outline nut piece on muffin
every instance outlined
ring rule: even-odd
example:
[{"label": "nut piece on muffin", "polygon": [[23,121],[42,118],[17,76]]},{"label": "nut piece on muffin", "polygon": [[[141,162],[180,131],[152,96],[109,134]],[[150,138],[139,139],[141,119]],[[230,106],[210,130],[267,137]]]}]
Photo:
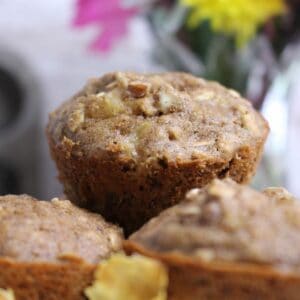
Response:
[{"label": "nut piece on muffin", "polygon": [[300,228],[300,202],[296,201],[287,191],[281,188],[270,188],[260,192],[255,191],[248,187],[236,183],[229,179],[222,181],[216,179],[203,189],[194,189],[187,193],[186,200],[177,205],[162,212],[158,217],[154,218],[125,242],[125,250],[129,253],[139,253],[162,261],[169,269],[169,300],[180,300],[208,299],[212,300],[227,299],[235,300],[240,299],[285,299],[294,300],[299,299],[300,291]]},{"label": "nut piece on muffin", "polygon": [[41,299],[74,300],[85,299],[83,291],[92,281],[97,264],[122,248],[122,231],[117,226],[107,223],[101,216],[76,207],[70,201],[54,199],[50,202],[37,200],[26,195],[18,196],[0,196],[0,288],[13,290],[16,300],[27,299],[36,300]]},{"label": "nut piece on muffin", "polygon": [[60,180],[69,199],[80,206],[94,210],[102,214],[107,220],[115,222],[124,227],[127,233],[137,229],[149,219],[164,209],[177,203],[190,188],[204,186],[215,178],[230,177],[240,183],[247,183],[254,174],[269,129],[265,120],[250,104],[237,93],[214,82],[209,82],[184,73],[141,74],[131,73],[112,73],[88,82],[81,92],[65,103],[50,115],[47,133],[51,152],[58,168]]}]

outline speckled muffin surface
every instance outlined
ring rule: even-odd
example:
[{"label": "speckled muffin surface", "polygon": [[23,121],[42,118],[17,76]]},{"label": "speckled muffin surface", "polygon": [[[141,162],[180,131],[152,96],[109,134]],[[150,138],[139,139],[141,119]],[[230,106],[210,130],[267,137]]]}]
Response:
[{"label": "speckled muffin surface", "polygon": [[[150,221],[137,232],[130,237],[130,241],[126,243],[127,250],[152,256],[163,261],[169,266],[170,278],[170,299],[193,299],[197,296],[201,299],[220,299],[221,295],[226,299],[298,299],[300,290],[300,250],[297,246],[300,242],[300,203],[290,194],[282,188],[269,188],[260,193],[248,187],[236,184],[231,180],[227,179],[223,181],[215,180],[205,188],[191,190],[187,195],[185,201],[165,211]],[[187,292],[192,289],[192,295]]]},{"label": "speckled muffin surface", "polygon": [[82,291],[93,280],[93,273],[97,263],[106,258],[111,254],[120,250],[122,246],[122,231],[117,227],[108,223],[100,216],[76,207],[68,200],[39,201],[26,195],[18,196],[9,195],[0,197],[0,287],[13,289],[17,300],[28,299],[84,299]]},{"label": "speckled muffin surface", "polygon": [[67,196],[79,204],[99,211],[106,217],[123,225],[127,231],[132,231],[163,209],[178,202],[187,190],[195,186],[203,186],[216,177],[230,177],[239,182],[246,182],[250,180],[256,168],[268,130],[266,122],[259,113],[254,110],[249,102],[242,98],[235,92],[227,89],[216,83],[208,82],[184,73],[140,74],[119,72],[106,75],[87,84],[84,89],[51,114],[47,130],[51,153],[58,167],[60,178],[64,185]]}]

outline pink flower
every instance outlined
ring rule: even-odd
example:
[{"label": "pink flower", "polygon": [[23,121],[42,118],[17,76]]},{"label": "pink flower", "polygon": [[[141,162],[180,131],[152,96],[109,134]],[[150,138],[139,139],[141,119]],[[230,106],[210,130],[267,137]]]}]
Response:
[{"label": "pink flower", "polygon": [[99,35],[91,45],[92,49],[104,52],[110,50],[115,41],[121,38],[127,33],[128,23],[133,16],[137,14],[138,10],[137,7],[122,7],[121,0],[77,0],[76,13],[73,23],[74,27],[81,27],[93,24],[101,27],[101,31]]}]

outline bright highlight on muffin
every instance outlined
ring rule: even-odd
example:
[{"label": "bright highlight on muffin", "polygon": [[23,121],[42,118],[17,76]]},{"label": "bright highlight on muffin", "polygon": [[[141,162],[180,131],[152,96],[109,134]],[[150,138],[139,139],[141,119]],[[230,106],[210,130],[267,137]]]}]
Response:
[{"label": "bright highlight on muffin", "polygon": [[121,254],[114,255],[108,260],[99,265],[96,271],[94,284],[85,290],[85,294],[89,300],[122,300],[126,299],[135,300],[166,300],[167,298],[168,275],[166,270],[162,264],[152,259],[137,255],[129,257]]},{"label": "bright highlight on muffin", "polygon": [[191,7],[191,14],[189,20],[189,25],[193,27],[207,20],[211,22],[212,29],[217,32],[233,35],[236,39],[238,45],[242,45],[252,38],[259,26],[265,22],[270,18],[282,14],[285,10],[284,0],[261,0],[257,1],[247,0],[180,0],[185,5]]},{"label": "bright highlight on muffin", "polygon": [[4,289],[0,288],[0,300],[15,300],[14,293],[12,289]]}]

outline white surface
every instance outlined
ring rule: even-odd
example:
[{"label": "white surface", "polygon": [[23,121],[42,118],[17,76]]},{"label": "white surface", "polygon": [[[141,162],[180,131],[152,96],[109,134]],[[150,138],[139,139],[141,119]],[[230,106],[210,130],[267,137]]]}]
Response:
[{"label": "white surface", "polygon": [[[55,0],[47,1],[33,0],[29,1],[23,0],[1,0],[0,19],[0,46],[13,52],[28,64],[35,76],[41,89],[42,96],[40,100],[42,109],[41,113],[43,126],[45,126],[48,113],[82,87],[87,78],[99,75],[114,70],[127,70],[152,71],[160,68],[152,65],[150,57],[152,38],[146,23],[140,19],[136,19],[132,24],[129,36],[125,39],[109,54],[100,54],[92,53],[87,50],[88,45],[98,30],[94,28],[80,29],[71,29],[71,23],[75,1],[65,0]],[[49,158],[44,135],[43,136],[43,159],[41,163],[43,169],[42,180],[42,190],[41,197],[48,198],[59,195],[62,190],[55,178],[55,169]]]},{"label": "white surface", "polygon": [[294,74],[289,94],[289,99],[287,99],[290,103],[290,116],[289,125],[288,140],[286,158],[286,170],[287,188],[300,199],[300,58],[299,61],[293,65],[293,74]]}]

